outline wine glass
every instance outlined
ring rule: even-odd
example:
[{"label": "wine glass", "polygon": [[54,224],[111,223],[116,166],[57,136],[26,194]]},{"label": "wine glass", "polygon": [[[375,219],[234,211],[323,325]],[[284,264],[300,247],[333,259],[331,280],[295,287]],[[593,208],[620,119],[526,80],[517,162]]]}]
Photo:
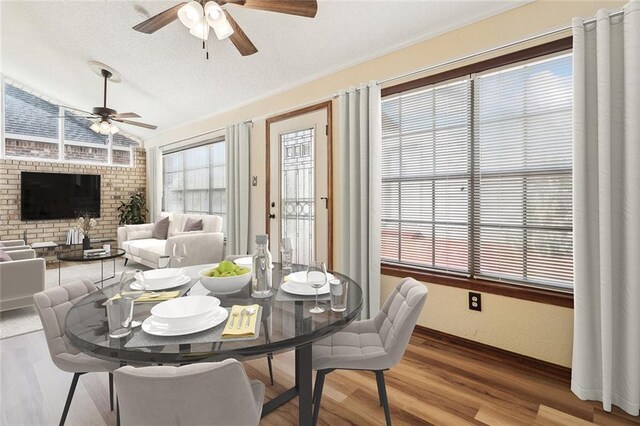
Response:
[{"label": "wine glass", "polygon": [[122,298],[130,300],[132,301],[131,317],[126,320],[122,325],[128,328],[129,326],[132,328],[142,325],[140,321],[133,320],[133,306],[137,298],[143,295],[146,289],[146,285],[144,279],[144,275],[142,271],[138,269],[133,270],[123,271],[120,278],[119,287],[119,293]]},{"label": "wine glass", "polygon": [[283,269],[291,269],[292,265],[292,256],[293,252],[292,245],[292,239],[284,237],[282,240],[280,248],[281,252],[281,263]]},{"label": "wine glass", "polygon": [[320,261],[313,261],[308,265],[307,274],[307,281],[311,287],[315,289],[315,307],[309,310],[312,313],[321,313],[325,311],[324,308],[318,307],[318,289],[324,286],[327,282],[326,267],[325,263]]},{"label": "wine glass", "polygon": [[167,268],[170,264],[171,257],[169,256],[159,256],[158,259],[158,269],[163,269]]},{"label": "wine glass", "polygon": [[173,256],[178,263],[179,265],[187,256],[187,251],[186,244],[184,243],[175,243],[173,247]]}]

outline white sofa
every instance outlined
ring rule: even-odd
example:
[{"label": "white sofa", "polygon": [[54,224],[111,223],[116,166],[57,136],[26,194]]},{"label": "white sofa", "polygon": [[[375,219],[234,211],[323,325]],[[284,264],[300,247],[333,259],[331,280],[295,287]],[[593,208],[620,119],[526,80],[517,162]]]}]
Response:
[{"label": "white sofa", "polygon": [[45,289],[45,260],[42,258],[36,258],[35,250],[27,249],[7,251],[12,260],[4,262],[0,262],[0,312],[33,305],[33,295]]},{"label": "white sofa", "polygon": [[[166,241],[150,237],[155,224],[127,225],[118,228],[118,246],[126,251],[125,258],[152,268],[158,268],[158,256],[171,256],[171,267],[194,265],[219,262],[223,259],[224,245],[224,237],[222,232],[222,220],[221,216],[209,215],[170,213],[162,212],[161,217],[170,217],[170,222]],[[187,249],[187,255],[178,266],[172,255],[174,245],[184,243]],[[188,218],[203,221],[203,231],[183,232],[184,225]]]}]

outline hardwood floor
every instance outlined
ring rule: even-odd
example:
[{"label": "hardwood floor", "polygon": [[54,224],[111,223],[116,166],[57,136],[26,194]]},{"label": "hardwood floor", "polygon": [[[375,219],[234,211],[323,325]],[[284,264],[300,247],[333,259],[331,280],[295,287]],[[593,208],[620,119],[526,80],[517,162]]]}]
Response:
[{"label": "hardwood floor", "polygon": [[[400,365],[385,374],[394,425],[579,425],[590,424],[613,425],[640,425],[640,418],[629,416],[617,409],[612,413],[605,413],[598,403],[581,401],[570,392],[568,383],[470,354],[463,349],[428,338],[415,335]],[[50,360],[42,331],[0,340],[0,421],[3,426],[58,424],[72,375],[58,370]],[[319,422],[324,425],[384,425],[383,409],[379,406],[374,374],[367,372],[337,371],[327,375]],[[67,420],[68,425],[115,425],[115,414],[109,411],[107,381],[107,373],[82,375]],[[293,353],[277,354],[274,361],[275,386],[267,386],[267,399],[293,385]],[[295,400],[261,420],[261,425],[297,425],[297,404]],[[245,362],[249,376],[268,383],[268,371],[264,358]]]}]

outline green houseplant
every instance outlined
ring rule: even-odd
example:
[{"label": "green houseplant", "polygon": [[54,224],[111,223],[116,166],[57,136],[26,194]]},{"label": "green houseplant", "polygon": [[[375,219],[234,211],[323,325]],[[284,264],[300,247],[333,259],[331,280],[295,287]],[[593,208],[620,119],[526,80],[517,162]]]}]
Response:
[{"label": "green houseplant", "polygon": [[146,202],[144,193],[139,192],[138,193],[131,195],[126,203],[121,200],[121,204],[117,209],[119,213],[118,217],[120,225],[127,224],[141,224],[145,223],[146,215],[147,210],[145,206]]}]

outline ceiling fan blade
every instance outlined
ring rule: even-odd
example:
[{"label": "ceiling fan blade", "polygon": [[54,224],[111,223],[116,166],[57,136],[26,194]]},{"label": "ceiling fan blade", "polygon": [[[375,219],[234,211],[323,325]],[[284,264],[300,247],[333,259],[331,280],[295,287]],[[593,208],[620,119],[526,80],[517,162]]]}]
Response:
[{"label": "ceiling fan blade", "polygon": [[114,118],[113,121],[115,121],[123,123],[141,127],[154,130],[158,127],[155,125],[139,122],[128,120]]},{"label": "ceiling fan blade", "polygon": [[246,56],[251,55],[257,52],[258,50],[241,28],[237,23],[226,10],[224,12],[229,23],[235,32],[230,36],[231,41],[241,54],[242,56]]},{"label": "ceiling fan blade", "polygon": [[58,105],[68,110],[79,112],[83,114],[91,116],[95,116],[96,115],[91,112],[85,111],[80,109],[74,108],[64,105]]},{"label": "ceiling fan blade", "polygon": [[115,118],[141,118],[141,116],[133,112],[125,112],[123,113],[117,113],[112,116]]},{"label": "ceiling fan blade", "polygon": [[[243,6],[247,8],[256,9],[280,13],[307,17],[312,18],[316,16],[317,10],[317,0],[245,0]],[[227,0],[227,3],[237,3],[232,0]]]},{"label": "ceiling fan blade", "polygon": [[178,11],[186,2],[181,2],[181,3],[162,12],[133,27],[133,29],[140,32],[149,34],[153,33],[167,25],[172,22],[178,18]]}]

